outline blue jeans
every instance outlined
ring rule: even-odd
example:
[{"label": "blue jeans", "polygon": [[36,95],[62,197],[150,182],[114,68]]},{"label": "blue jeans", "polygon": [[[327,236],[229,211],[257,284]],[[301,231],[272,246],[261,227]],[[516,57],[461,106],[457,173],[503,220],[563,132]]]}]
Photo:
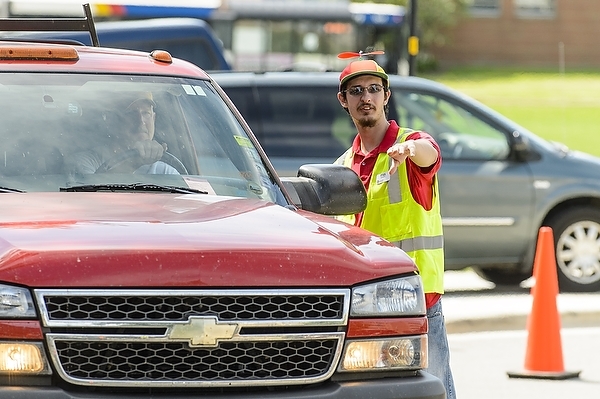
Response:
[{"label": "blue jeans", "polygon": [[446,390],[446,399],[456,399],[456,393],[452,374],[450,366],[450,356],[446,330],[442,308],[441,299],[433,306],[427,310],[428,328],[428,344],[429,348],[428,355],[428,361],[429,367],[425,370],[441,380]]}]

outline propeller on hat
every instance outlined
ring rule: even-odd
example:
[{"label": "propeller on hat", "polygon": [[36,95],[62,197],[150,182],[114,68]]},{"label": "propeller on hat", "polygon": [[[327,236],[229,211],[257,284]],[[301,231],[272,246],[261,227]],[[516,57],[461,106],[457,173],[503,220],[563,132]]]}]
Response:
[{"label": "propeller on hat", "polygon": [[340,53],[337,57],[341,59],[357,58],[361,59],[366,56],[379,55],[383,55],[385,51],[377,50],[375,51],[365,52],[361,51],[357,52],[344,52]]}]

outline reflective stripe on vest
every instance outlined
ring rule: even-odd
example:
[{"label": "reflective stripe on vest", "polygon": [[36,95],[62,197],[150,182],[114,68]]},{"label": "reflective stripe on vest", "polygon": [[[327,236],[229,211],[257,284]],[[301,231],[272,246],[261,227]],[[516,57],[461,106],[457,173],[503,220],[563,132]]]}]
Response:
[{"label": "reflective stripe on vest", "polygon": [[[388,193],[389,203],[392,204],[401,202],[401,197],[402,199],[400,184],[400,179],[396,178],[391,178],[388,182]],[[389,169],[391,169],[394,163],[394,159],[390,157],[389,165]]]},{"label": "reflective stripe on vest", "polygon": [[429,237],[417,237],[394,242],[392,243],[406,252],[410,252],[419,250],[430,249],[439,249],[443,248],[443,236],[439,236]]},{"label": "reflective stripe on vest", "polygon": [[[438,249],[443,248],[443,236],[430,237],[418,237],[392,242],[392,243],[406,252],[410,252],[418,250],[429,249]],[[400,202],[402,198],[400,184],[400,179],[391,178],[388,182],[388,193],[389,203],[391,204]],[[401,142],[406,133],[400,135],[396,141],[396,143]],[[390,156],[389,169],[393,168],[394,161]]]}]

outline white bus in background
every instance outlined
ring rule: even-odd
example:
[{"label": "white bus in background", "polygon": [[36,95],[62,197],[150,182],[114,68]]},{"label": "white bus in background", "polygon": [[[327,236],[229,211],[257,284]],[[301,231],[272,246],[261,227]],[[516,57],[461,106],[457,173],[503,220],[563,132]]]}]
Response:
[{"label": "white bus in background", "polygon": [[217,34],[223,41],[225,48],[231,51],[233,70],[250,70],[254,71],[277,70],[341,70],[347,62],[336,58],[339,52],[365,50],[370,46],[385,51],[385,58],[378,59],[390,73],[398,73],[407,57],[405,48],[407,28],[404,8],[396,5],[371,3],[367,4],[353,3],[347,0],[334,1],[294,0],[283,1],[269,0],[256,1],[236,0],[227,0],[227,7],[222,6],[211,15],[209,21]]}]

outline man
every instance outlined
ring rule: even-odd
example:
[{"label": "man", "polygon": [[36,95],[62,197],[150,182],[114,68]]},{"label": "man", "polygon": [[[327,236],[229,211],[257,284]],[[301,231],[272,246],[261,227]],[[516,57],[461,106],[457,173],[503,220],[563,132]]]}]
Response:
[{"label": "man", "polygon": [[121,102],[123,106],[113,112],[113,116],[104,118],[109,122],[108,130],[111,140],[109,145],[74,154],[71,158],[66,160],[67,169],[72,172],[86,174],[109,172],[148,174],[178,174],[177,170],[171,166],[160,160],[167,149],[166,143],[161,144],[154,140],[156,115],[154,109],[156,105],[150,92],[141,93],[127,94]]},{"label": "man", "polygon": [[358,133],[351,148],[335,162],[353,168],[360,177],[367,191],[367,206],[363,214],[338,217],[346,222],[360,226],[381,236],[404,250],[416,263],[423,281],[427,307],[429,352],[429,372],[442,380],[445,386],[448,399],[454,399],[456,395],[449,360],[449,350],[441,303],[444,269],[443,235],[436,173],[441,165],[441,153],[438,145],[428,133],[399,128],[395,121],[387,119],[387,107],[391,94],[388,75],[375,61],[360,59],[349,64],[341,73],[338,100],[350,115]]}]

